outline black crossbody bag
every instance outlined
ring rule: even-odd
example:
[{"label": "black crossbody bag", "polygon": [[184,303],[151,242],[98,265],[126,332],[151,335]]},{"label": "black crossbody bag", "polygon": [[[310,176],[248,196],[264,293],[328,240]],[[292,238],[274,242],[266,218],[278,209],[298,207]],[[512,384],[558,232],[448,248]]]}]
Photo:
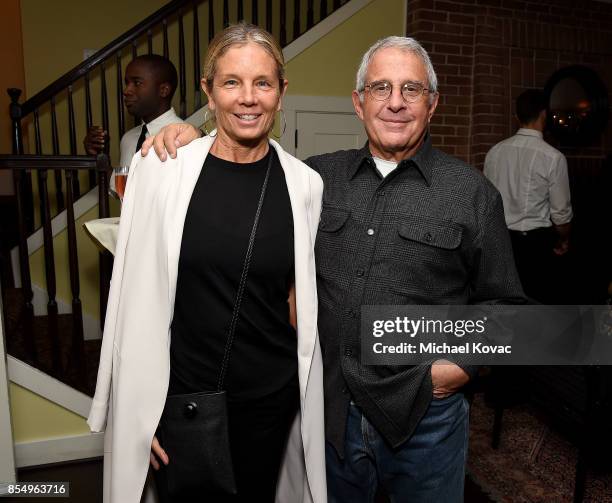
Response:
[{"label": "black crossbody bag", "polygon": [[228,331],[224,355],[219,374],[216,391],[174,395],[168,395],[158,428],[159,441],[169,457],[169,464],[161,469],[166,471],[167,495],[171,499],[200,494],[237,494],[237,490],[230,450],[228,427],[227,393],[224,389],[224,383],[250,264],[256,234],[274,155],[270,151],[270,156],[251,232]]}]

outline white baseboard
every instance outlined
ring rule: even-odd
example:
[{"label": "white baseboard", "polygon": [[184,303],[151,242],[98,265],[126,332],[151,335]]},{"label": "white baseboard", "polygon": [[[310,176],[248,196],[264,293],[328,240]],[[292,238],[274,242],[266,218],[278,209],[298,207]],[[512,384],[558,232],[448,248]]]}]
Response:
[{"label": "white baseboard", "polygon": [[72,412],[87,419],[93,398],[69,386],[14,357],[7,355],[7,372],[9,380],[22,387],[29,390],[54,403],[59,405]]},{"label": "white baseboard", "polygon": [[104,433],[92,433],[88,434],[66,437],[62,437],[26,442],[15,443],[14,447],[15,453],[15,463],[17,468],[29,467],[54,463],[71,461],[99,457],[103,456],[103,449]]},{"label": "white baseboard", "polygon": [[[52,438],[14,444],[15,466],[19,468],[98,457],[103,455],[103,433],[91,433],[72,436]],[[92,399],[88,396],[11,356],[7,356],[7,372],[9,380],[74,413],[84,418],[88,416],[91,405]]]}]

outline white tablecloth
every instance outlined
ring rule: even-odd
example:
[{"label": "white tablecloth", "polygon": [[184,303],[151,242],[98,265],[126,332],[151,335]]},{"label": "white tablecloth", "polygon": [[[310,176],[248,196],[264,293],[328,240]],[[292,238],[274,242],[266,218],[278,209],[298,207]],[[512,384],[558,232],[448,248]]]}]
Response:
[{"label": "white tablecloth", "polygon": [[114,217],[112,218],[97,219],[84,223],[83,225],[87,233],[95,244],[102,250],[107,249],[114,255],[115,251],[119,226],[119,217]]}]

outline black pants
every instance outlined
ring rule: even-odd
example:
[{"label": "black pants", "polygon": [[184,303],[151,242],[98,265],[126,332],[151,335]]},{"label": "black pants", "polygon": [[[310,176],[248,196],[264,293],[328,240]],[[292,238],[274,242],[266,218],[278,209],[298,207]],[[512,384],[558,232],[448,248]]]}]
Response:
[{"label": "black pants", "polygon": [[167,495],[167,485],[164,468],[154,472],[157,489],[161,503],[270,503],[274,502],[279,469],[286,444],[289,430],[299,406],[299,388],[296,380],[270,395],[254,400],[236,402],[229,399],[228,406],[230,447],[238,491],[236,496],[212,494],[195,494],[179,501],[170,499]]},{"label": "black pants", "polygon": [[510,231],[512,246],[517,269],[525,294],[529,297],[543,304],[557,304],[558,290],[561,283],[557,269],[557,258],[553,251],[556,235],[552,227],[536,229],[526,232]]}]

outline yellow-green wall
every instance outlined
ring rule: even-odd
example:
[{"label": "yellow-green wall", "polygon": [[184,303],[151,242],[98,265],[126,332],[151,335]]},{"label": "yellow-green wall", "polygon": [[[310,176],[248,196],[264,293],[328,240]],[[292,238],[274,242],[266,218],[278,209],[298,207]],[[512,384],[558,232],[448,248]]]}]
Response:
[{"label": "yellow-green wall", "polygon": [[298,95],[329,96],[349,96],[354,88],[355,75],[362,56],[375,41],[390,35],[405,35],[404,0],[375,0],[287,64],[286,71],[289,82],[288,93]]},{"label": "yellow-green wall", "polygon": [[84,418],[14,383],[9,384],[9,395],[11,406],[11,416],[14,440],[16,443],[47,439],[57,437],[71,436],[88,433],[89,429]]},{"label": "yellow-green wall", "polygon": [[[43,0],[21,0],[24,7],[24,48],[26,56],[26,81],[29,95],[39,90],[63,71],[80,62],[83,48],[98,48],[165,2],[158,0],[122,2],[110,0],[102,4],[72,0],[50,2]],[[404,0],[375,0],[370,4],[287,64],[287,76],[289,80],[289,94],[324,96],[349,96],[354,86],[354,76],[362,54],[375,40],[390,35],[404,34]],[[82,231],[82,223],[97,216],[97,206],[82,217],[77,224],[81,283],[81,296],[84,312],[97,318],[99,305],[98,288],[98,251]],[[20,438],[38,438],[42,435],[51,436],[44,426],[25,417],[34,399],[13,391],[14,384],[11,389],[17,400],[13,406],[13,424],[18,425]],[[70,298],[66,233],[62,233],[55,238],[54,245],[58,286],[58,297],[69,303]],[[42,249],[31,256],[32,276],[34,283],[45,287]],[[81,434],[84,421],[66,418],[67,434]],[[61,51],[44,47],[49,37],[56,37],[53,47],[64,47]],[[72,30],[73,25],[84,24],[86,19],[94,19],[93,25]],[[72,12],[68,22],[64,21],[62,14],[66,9]],[[64,413],[70,413],[48,402],[49,411],[57,407]],[[41,61],[49,61],[41,68],[32,68]]]}]

